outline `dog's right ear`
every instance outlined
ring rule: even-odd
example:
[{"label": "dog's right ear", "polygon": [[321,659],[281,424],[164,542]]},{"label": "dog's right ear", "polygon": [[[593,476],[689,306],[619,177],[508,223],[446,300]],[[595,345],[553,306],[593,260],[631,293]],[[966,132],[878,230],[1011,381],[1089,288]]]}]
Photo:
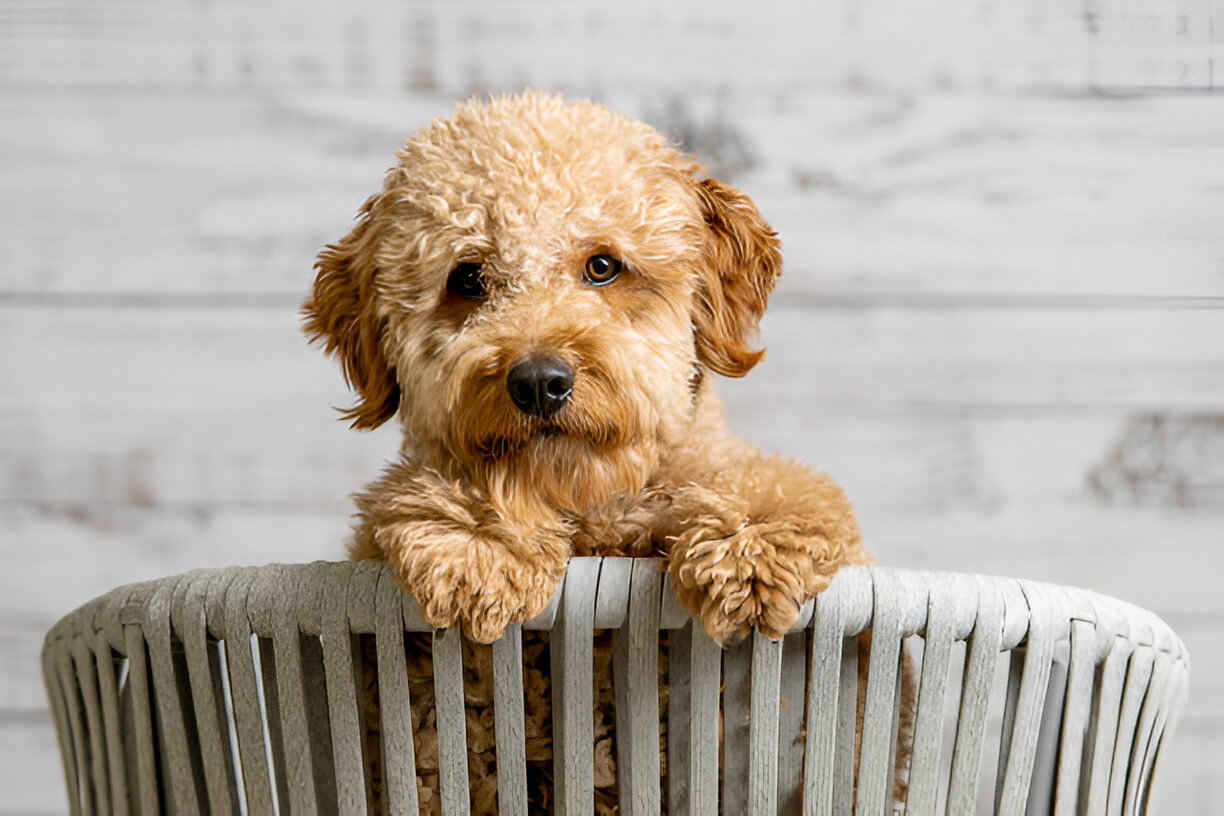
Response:
[{"label": "dog's right ear", "polygon": [[360,209],[358,223],[349,234],[335,244],[328,244],[319,254],[314,267],[317,271],[312,293],[303,306],[304,329],[312,341],[324,339],[325,352],[338,356],[347,383],[358,392],[359,402],[342,415],[357,429],[373,429],[394,416],[398,407],[400,394],[397,381],[381,349],[382,322],[376,314],[374,253],[376,244],[372,223],[372,214],[379,196],[370,196]]},{"label": "dog's right ear", "polygon": [[715,372],[730,377],[743,377],[762,357],[765,351],[752,348],[751,340],[781,270],[780,246],[775,233],[763,219],[752,200],[739,190],[712,179],[695,182],[697,198],[708,232],[698,276],[692,316],[699,360]]}]

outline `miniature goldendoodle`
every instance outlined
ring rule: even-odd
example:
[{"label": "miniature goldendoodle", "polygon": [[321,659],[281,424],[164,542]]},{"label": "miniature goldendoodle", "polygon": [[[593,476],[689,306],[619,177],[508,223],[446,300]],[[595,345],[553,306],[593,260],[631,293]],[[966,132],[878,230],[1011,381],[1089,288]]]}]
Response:
[{"label": "miniature goldendoodle", "polygon": [[492,641],[510,624],[540,613],[555,591],[569,555],[663,555],[679,598],[720,643],[757,628],[775,638],[791,627],[802,603],[824,588],[839,566],[867,561],[850,504],[835,483],[795,462],[764,454],[728,433],[708,373],[742,377],[763,357],[751,340],[782,267],[778,240],[746,194],[712,179],[654,129],[592,103],[529,93],[462,105],[448,120],[437,120],[406,142],[380,191],[364,202],[356,228],[320,253],[313,293],[304,307],[307,331],[337,355],[360,400],[347,414],[357,428],[372,428],[398,415],[404,431],[402,458],[361,494],[352,557],[387,559],[435,627],[459,625],[475,640]]}]

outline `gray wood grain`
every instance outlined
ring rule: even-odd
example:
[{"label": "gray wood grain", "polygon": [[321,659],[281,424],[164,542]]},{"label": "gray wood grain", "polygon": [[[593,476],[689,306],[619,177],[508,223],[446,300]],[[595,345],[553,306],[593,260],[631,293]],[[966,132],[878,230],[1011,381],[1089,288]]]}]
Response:
[{"label": "gray wood grain", "polygon": [[[952,95],[922,88],[905,98],[820,89],[784,92],[788,105],[755,94],[727,100],[707,115],[711,93],[685,89],[696,104],[660,107],[650,91],[629,92],[606,101],[671,131],[688,131],[692,148],[709,161],[719,159],[706,134],[728,133],[751,150],[754,162],[731,177],[750,191],[784,242],[786,267],[779,299],[913,305],[1034,302],[1054,307],[1085,297],[1101,305],[1224,294],[1215,267],[1221,244],[1210,217],[1222,172],[1214,160],[1224,116],[1207,98],[1149,98],[1137,106],[1098,96],[1015,98],[1007,94]],[[11,254],[3,278],[10,292],[62,295],[72,304],[88,293],[110,293],[119,302],[154,307],[185,298],[216,304],[278,303],[291,312],[312,280],[310,264],[319,247],[343,234],[362,199],[377,187],[398,143],[432,118],[449,112],[454,99],[419,93],[340,94],[324,89],[254,93],[237,89],[185,92],[59,88],[55,94],[9,88],[0,93],[0,111],[10,126],[0,167],[23,206],[10,208],[0,232]],[[1172,217],[1150,218],[1148,203],[1155,188]],[[73,230],[57,229],[66,212],[60,202],[70,202]],[[76,183],[88,171],[91,185]]]},{"label": "gray wood grain", "polygon": [[[789,89],[846,84],[897,91],[923,87],[1081,90],[1116,87],[1210,88],[1219,79],[1212,71],[1214,6],[1100,6],[1087,18],[1080,10],[1034,3],[973,11],[935,4],[900,10],[866,10],[847,0],[775,13],[746,15],[732,2],[677,2],[663,9],[628,7],[613,15],[593,0],[563,6],[481,4],[476,18],[469,7],[368,5],[358,14],[314,0],[299,6],[296,25],[287,28],[281,7],[235,8],[173,4],[141,16],[125,6],[98,8],[77,0],[54,17],[40,3],[18,4],[5,22],[13,44],[0,66],[6,84],[40,88],[49,84],[85,86],[322,87],[342,89],[416,89],[456,96],[534,85],[562,85],[590,92],[627,87],[672,91],[719,88],[775,97]],[[587,47],[592,36],[619,59],[611,64]],[[923,32],[926,48],[909,48],[915,29]],[[679,64],[667,57],[671,49],[686,55]],[[738,59],[728,66],[731,45]]]}]

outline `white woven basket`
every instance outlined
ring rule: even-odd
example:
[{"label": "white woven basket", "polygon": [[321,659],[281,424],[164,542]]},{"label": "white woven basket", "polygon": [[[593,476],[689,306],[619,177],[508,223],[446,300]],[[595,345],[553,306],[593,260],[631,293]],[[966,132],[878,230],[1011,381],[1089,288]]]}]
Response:
[{"label": "white woven basket", "polygon": [[[895,752],[900,655],[911,654],[920,677],[905,813],[1124,814],[1145,813],[1156,765],[1187,694],[1188,658],[1180,639],[1149,612],[1090,592],[1013,579],[866,568],[845,568],[781,643],[757,636],[724,652],[688,621],[654,560],[575,558],[551,607],[524,627],[550,631],[556,813],[592,812],[592,630],[615,629],[613,667],[621,813],[657,815],[665,802],[671,814],[847,814],[888,813]],[[42,659],[74,813],[365,813],[368,783],[355,675],[353,634],[373,635],[376,641],[385,803],[392,814],[416,813],[417,794],[404,631],[430,631],[413,601],[378,562],[205,570],[115,589],[65,617],[48,633]],[[507,814],[527,813],[520,628],[514,627],[493,648],[499,810]],[[449,815],[469,812],[461,655],[457,631],[432,634],[442,810]],[[661,630],[668,630],[667,775],[660,782],[658,666]],[[860,688],[856,634],[871,629],[857,784],[853,757]],[[719,705],[725,726],[720,759]]]}]

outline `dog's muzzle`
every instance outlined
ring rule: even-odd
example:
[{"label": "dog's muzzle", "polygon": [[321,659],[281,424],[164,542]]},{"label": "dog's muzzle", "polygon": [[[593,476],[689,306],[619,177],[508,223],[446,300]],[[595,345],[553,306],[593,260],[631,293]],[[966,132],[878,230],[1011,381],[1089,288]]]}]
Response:
[{"label": "dog's muzzle", "polygon": [[573,369],[562,359],[548,355],[533,355],[520,361],[510,368],[507,378],[507,389],[514,405],[526,414],[541,418],[548,418],[557,412],[568,400],[572,392],[574,381]]}]

